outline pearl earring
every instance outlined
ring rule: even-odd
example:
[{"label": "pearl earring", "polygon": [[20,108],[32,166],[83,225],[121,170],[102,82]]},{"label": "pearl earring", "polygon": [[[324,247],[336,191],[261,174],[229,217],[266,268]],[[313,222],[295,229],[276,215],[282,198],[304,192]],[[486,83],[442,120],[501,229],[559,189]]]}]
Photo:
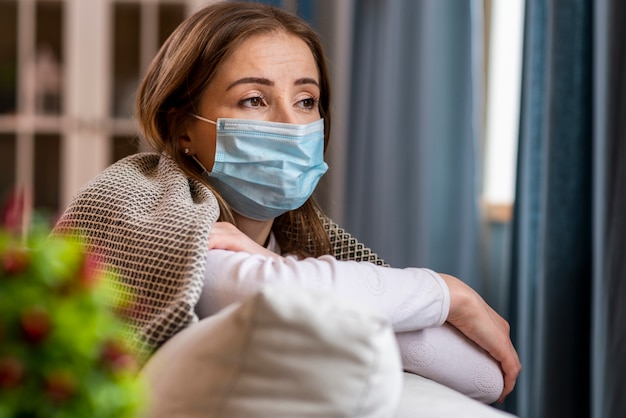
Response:
[{"label": "pearl earring", "polygon": [[189,154],[190,151],[189,148],[185,148],[184,150],[184,154],[187,154],[185,155]]}]

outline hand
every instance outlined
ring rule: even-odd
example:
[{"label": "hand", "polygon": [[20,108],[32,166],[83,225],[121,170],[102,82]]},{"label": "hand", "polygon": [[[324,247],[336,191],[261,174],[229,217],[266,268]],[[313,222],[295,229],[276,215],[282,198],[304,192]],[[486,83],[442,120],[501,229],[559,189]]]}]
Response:
[{"label": "hand", "polygon": [[504,388],[498,402],[502,402],[507,395],[513,390],[518,376],[521,370],[521,364],[517,353],[510,338],[510,327],[508,322],[497,313],[470,287],[455,277],[443,274],[439,274],[447,284],[450,291],[450,308],[447,321],[490,354],[494,359],[500,363],[504,379]]},{"label": "hand", "polygon": [[279,257],[279,255],[263,247],[250,238],[232,224],[227,222],[215,222],[212,227],[210,235],[208,249],[220,249],[238,252],[245,252],[251,254],[258,254],[273,257]]}]

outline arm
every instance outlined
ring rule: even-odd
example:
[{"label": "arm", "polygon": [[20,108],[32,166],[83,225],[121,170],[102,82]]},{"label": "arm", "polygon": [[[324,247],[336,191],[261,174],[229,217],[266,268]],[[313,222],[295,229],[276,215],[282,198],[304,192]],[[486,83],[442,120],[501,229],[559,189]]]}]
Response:
[{"label": "arm", "polygon": [[325,256],[300,260],[293,257],[269,257],[265,255],[214,249],[207,252],[205,275],[205,283],[198,309],[199,316],[207,316],[234,302],[250,296],[266,285],[274,283],[291,284],[307,288],[325,290],[336,294],[344,299],[363,306],[388,318],[396,332],[426,328],[443,324],[448,314],[449,302],[449,293],[446,285],[439,275],[427,269],[393,269],[370,264],[350,261],[337,261],[333,256]]},{"label": "arm", "polygon": [[440,298],[441,290],[445,291],[445,283],[433,271],[418,269],[394,269],[376,266],[369,263],[338,261],[330,256],[300,260],[293,258],[273,257],[216,249],[208,251],[206,262],[205,284],[197,311],[201,317],[211,315],[226,306],[250,296],[267,284],[281,282],[307,288],[325,290],[340,295],[342,299],[361,304],[389,319],[395,331],[404,369],[431,379],[485,403],[492,403],[500,396],[503,386],[499,365],[491,357],[448,324],[439,327],[445,319],[446,309],[442,313]]},{"label": "arm", "polygon": [[504,379],[504,389],[498,402],[502,402],[513,389],[522,366],[517,353],[510,338],[510,327],[507,321],[496,312],[483,300],[481,296],[467,285],[455,277],[447,275],[441,275],[446,282],[450,291],[451,298],[450,303],[450,309],[447,321],[455,327],[462,333],[481,347],[500,363]]},{"label": "arm", "polygon": [[[444,280],[447,286],[449,294],[449,309],[447,321],[477,345],[483,349],[500,364],[504,378],[504,388],[498,401],[502,401],[514,388],[517,377],[521,370],[521,364],[516,351],[510,339],[510,331],[509,324],[488,305],[476,292],[463,282],[452,276],[442,274],[437,276]],[[267,250],[253,243],[242,246],[240,242],[246,242],[246,237],[232,225],[227,224],[225,229],[231,232],[225,235],[217,230],[211,234],[210,248],[226,248],[253,253]],[[404,330],[396,324],[395,331]],[[419,315],[418,311],[413,311],[413,315]],[[418,327],[412,329],[420,329],[426,327]],[[359,278],[361,283],[364,278]],[[278,257],[275,253],[272,257]]]},{"label": "arm", "polygon": [[501,397],[504,386],[504,379],[499,363],[486,352],[449,323],[442,326],[407,332],[396,333],[396,337],[400,351],[403,367],[405,371],[417,374],[442,384],[481,402],[489,404],[495,402]]}]

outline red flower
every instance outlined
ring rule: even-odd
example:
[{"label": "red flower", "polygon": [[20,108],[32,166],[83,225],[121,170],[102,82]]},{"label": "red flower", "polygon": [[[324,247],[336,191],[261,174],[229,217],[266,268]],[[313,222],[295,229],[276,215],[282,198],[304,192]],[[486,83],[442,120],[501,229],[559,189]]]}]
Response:
[{"label": "red flower", "polygon": [[24,248],[9,248],[2,256],[2,268],[7,275],[16,275],[21,273],[27,270],[29,266],[30,260],[30,256],[28,250]]},{"label": "red flower", "polygon": [[46,377],[45,391],[46,395],[56,403],[63,403],[69,400],[76,392],[76,379],[70,371],[64,370],[59,370]]},{"label": "red flower", "polygon": [[37,306],[24,311],[21,316],[20,321],[23,336],[29,343],[37,344],[43,341],[49,334],[52,326],[49,314],[43,307]]},{"label": "red flower", "polygon": [[105,343],[102,350],[102,358],[104,362],[113,372],[128,371],[135,371],[137,367],[137,362],[133,355],[118,341],[110,340]]}]

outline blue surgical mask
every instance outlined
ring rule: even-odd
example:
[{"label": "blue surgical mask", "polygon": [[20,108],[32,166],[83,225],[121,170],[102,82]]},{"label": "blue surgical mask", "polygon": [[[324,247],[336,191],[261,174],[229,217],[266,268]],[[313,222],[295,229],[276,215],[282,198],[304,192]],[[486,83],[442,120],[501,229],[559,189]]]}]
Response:
[{"label": "blue surgical mask", "polygon": [[324,140],[324,123],[323,118],[305,125],[241,119],[220,118],[216,122],[193,114],[198,119],[216,125],[216,150],[214,166],[210,174],[204,167],[203,177],[217,190],[235,212],[252,219],[259,220],[272,219],[290,210],[300,208],[312,194],[319,180],[329,167],[323,160]]}]

